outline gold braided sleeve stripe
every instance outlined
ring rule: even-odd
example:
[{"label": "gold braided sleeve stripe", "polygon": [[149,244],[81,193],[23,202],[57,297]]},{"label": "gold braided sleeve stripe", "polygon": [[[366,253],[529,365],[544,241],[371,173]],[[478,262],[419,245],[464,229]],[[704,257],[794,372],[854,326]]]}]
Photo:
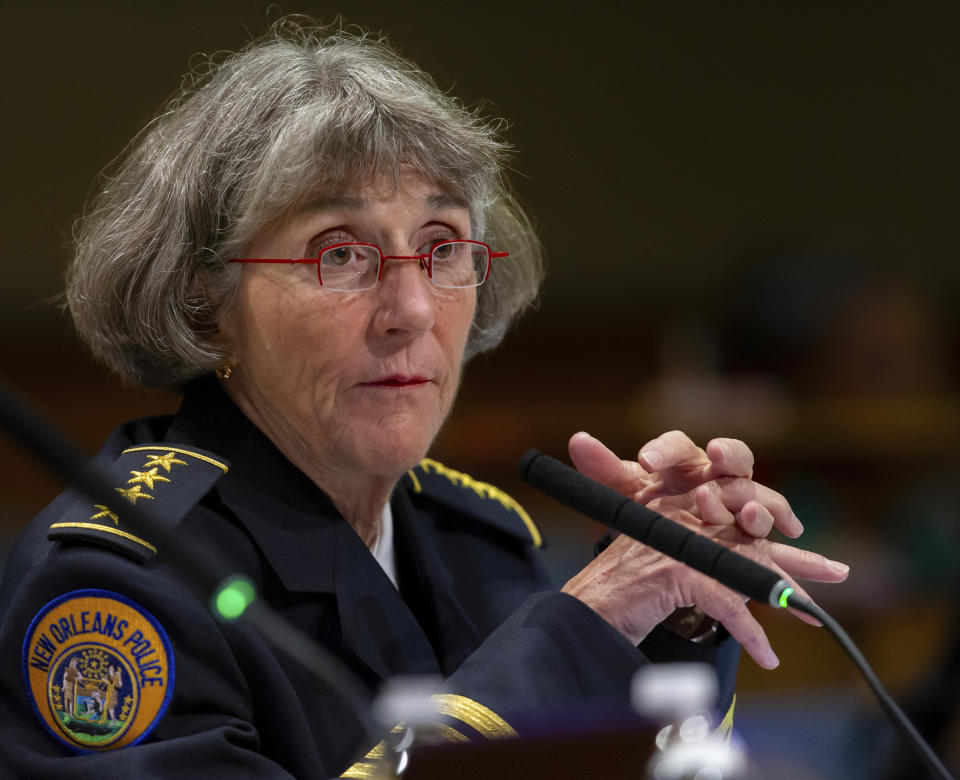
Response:
[{"label": "gold braided sleeve stripe", "polygon": [[439,714],[445,715],[458,719],[474,729],[484,737],[492,739],[516,737],[517,733],[504,719],[485,706],[469,698],[455,694],[438,694],[431,697]]},{"label": "gold braided sleeve stripe", "polygon": [[370,763],[362,761],[355,763],[344,772],[340,777],[353,779],[358,778],[369,778],[384,777],[383,767],[376,763]]},{"label": "gold braided sleeve stripe", "polygon": [[[384,768],[382,763],[386,754],[386,743],[382,741],[367,753],[363,760],[356,762],[343,773],[339,778],[370,778],[383,776]],[[431,730],[446,741],[452,743],[464,743],[469,742],[469,738],[449,725],[441,723],[436,723],[431,726]]]},{"label": "gold braided sleeve stripe", "polygon": [[438,735],[448,742],[452,743],[456,742],[463,743],[470,741],[468,737],[447,724],[437,723],[432,728]]},{"label": "gold braided sleeve stripe", "polygon": [[736,695],[734,695],[729,708],[723,719],[719,725],[715,730],[715,734],[725,741],[729,741],[731,737],[733,728],[734,712],[736,701]]},{"label": "gold braided sleeve stripe", "polygon": [[383,760],[386,754],[386,745],[385,741],[381,741],[367,752],[364,758],[365,761],[376,761]]},{"label": "gold braided sleeve stripe", "polygon": [[383,767],[381,763],[386,755],[386,744],[384,740],[371,748],[362,760],[356,762],[347,769],[339,778],[369,778],[383,775]]}]

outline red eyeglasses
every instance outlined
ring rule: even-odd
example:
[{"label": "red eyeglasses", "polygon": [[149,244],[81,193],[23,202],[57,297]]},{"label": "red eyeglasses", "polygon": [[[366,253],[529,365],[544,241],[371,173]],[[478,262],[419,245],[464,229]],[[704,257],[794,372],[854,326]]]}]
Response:
[{"label": "red eyeglasses", "polygon": [[492,252],[486,243],[469,240],[450,240],[433,245],[429,253],[406,256],[384,255],[377,245],[357,242],[338,243],[323,249],[317,258],[293,259],[232,259],[231,263],[317,263],[319,283],[326,289],[351,292],[372,289],[382,277],[384,262],[388,260],[418,260],[432,284],[440,288],[455,289],[478,287],[490,276],[491,259],[510,256],[508,252]]}]

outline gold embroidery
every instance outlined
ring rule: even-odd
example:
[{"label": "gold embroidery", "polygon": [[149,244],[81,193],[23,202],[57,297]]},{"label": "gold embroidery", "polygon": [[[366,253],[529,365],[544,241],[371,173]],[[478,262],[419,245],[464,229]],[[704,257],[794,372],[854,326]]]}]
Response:
[{"label": "gold embroidery", "polygon": [[108,518],[113,521],[115,525],[119,525],[119,517],[106,506],[97,504],[94,508],[101,510],[101,511],[91,516],[89,519],[94,520],[101,518]]},{"label": "gold embroidery", "polygon": [[413,469],[411,469],[407,472],[410,477],[413,483],[414,490],[417,494],[422,492],[422,487],[419,480],[416,475]]},{"label": "gold embroidery", "polygon": [[507,509],[515,512],[525,524],[536,548],[542,546],[542,538],[535,524],[520,504],[507,494],[494,486],[484,482],[477,480],[466,474],[452,469],[435,460],[428,458],[423,458],[419,464],[427,474],[432,469],[436,473],[445,477],[453,483],[472,490],[482,498],[496,500]]},{"label": "gold embroidery", "polygon": [[[385,741],[381,741],[370,750],[361,761],[353,763],[339,778],[367,778],[381,776],[385,770],[382,765],[378,766],[378,762],[382,762],[386,758],[387,749]],[[449,725],[437,722],[429,728],[448,742],[469,742],[469,738]],[[390,731],[396,733],[403,730],[403,726],[399,724]]]},{"label": "gold embroidery", "polygon": [[68,523],[52,523],[49,529],[64,528],[79,528],[95,530],[116,535],[135,542],[149,549],[156,554],[158,549],[151,544],[129,533],[100,524],[72,522]]},{"label": "gold embroidery", "polygon": [[365,755],[364,760],[372,761],[381,760],[386,756],[386,745],[385,741],[381,741],[376,745]]},{"label": "gold embroidery", "polygon": [[736,700],[736,694],[732,699],[731,704],[727,712],[719,726],[715,730],[715,734],[725,741],[730,741],[733,727],[734,711]]},{"label": "gold embroidery", "polygon": [[456,694],[438,694],[431,697],[435,704],[438,713],[456,718],[470,726],[483,736],[492,739],[511,737],[516,737],[517,733],[506,721],[493,711],[476,701]]},{"label": "gold embroidery", "polygon": [[463,734],[447,724],[437,723],[432,728],[444,739],[448,742],[469,742],[469,738]]},{"label": "gold embroidery", "polygon": [[383,776],[382,768],[376,764],[361,761],[354,764],[345,771],[340,777],[343,778],[374,778]]},{"label": "gold embroidery", "polygon": [[180,465],[188,465],[187,462],[176,458],[176,453],[170,452],[165,455],[148,455],[148,459],[143,468],[162,466],[170,474],[173,464]]},{"label": "gold embroidery", "polygon": [[[148,489],[154,490],[154,482],[160,481],[167,482],[172,482],[167,478],[157,474],[158,468],[154,467],[148,471],[141,471],[131,470],[130,472],[134,477],[128,480],[128,484],[135,483],[142,483],[146,485]],[[144,468],[151,464],[147,463]]]},{"label": "gold embroidery", "polygon": [[117,492],[119,493],[131,503],[135,505],[137,500],[143,498],[153,500],[154,497],[148,494],[142,492],[142,486],[138,484],[133,487],[128,489],[116,488]]},{"label": "gold embroidery", "polygon": [[[228,466],[207,456],[184,449],[172,447],[141,446],[126,449],[123,454],[140,451],[151,453],[148,457],[151,459],[145,466],[162,465],[166,466],[165,461],[169,460],[170,464],[188,465],[187,463],[175,458],[173,453],[177,453],[190,456],[220,468],[224,473],[228,473]],[[160,451],[168,453],[165,455],[151,454]]]}]

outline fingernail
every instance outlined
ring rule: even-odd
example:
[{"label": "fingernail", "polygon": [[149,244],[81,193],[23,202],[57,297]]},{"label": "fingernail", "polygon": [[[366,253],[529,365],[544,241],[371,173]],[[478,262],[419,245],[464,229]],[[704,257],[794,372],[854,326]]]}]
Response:
[{"label": "fingernail", "polygon": [[804,530],[804,526],[794,513],[791,516],[791,525],[793,529],[795,536],[800,536]]},{"label": "fingernail", "polygon": [[664,462],[663,456],[656,450],[641,451],[640,454],[653,471],[660,470]]},{"label": "fingernail", "polygon": [[849,573],[849,566],[838,561],[828,560],[827,562],[829,568],[834,572],[841,575],[845,575]]},{"label": "fingernail", "polygon": [[767,669],[770,670],[777,668],[780,663],[779,659],[772,649],[768,648],[762,655],[762,666]]}]

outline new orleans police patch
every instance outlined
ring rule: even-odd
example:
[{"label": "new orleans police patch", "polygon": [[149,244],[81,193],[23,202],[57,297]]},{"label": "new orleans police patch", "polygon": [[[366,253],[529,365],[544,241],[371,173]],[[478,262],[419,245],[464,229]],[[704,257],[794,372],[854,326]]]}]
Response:
[{"label": "new orleans police patch", "polygon": [[174,683],[174,659],[169,639],[155,618],[146,610],[120,594],[104,590],[87,589],[69,592],[46,604],[33,619],[25,637],[22,662],[24,680],[35,711],[53,735],[77,752],[91,752],[124,747],[142,741],[158,723],[169,705]]}]

